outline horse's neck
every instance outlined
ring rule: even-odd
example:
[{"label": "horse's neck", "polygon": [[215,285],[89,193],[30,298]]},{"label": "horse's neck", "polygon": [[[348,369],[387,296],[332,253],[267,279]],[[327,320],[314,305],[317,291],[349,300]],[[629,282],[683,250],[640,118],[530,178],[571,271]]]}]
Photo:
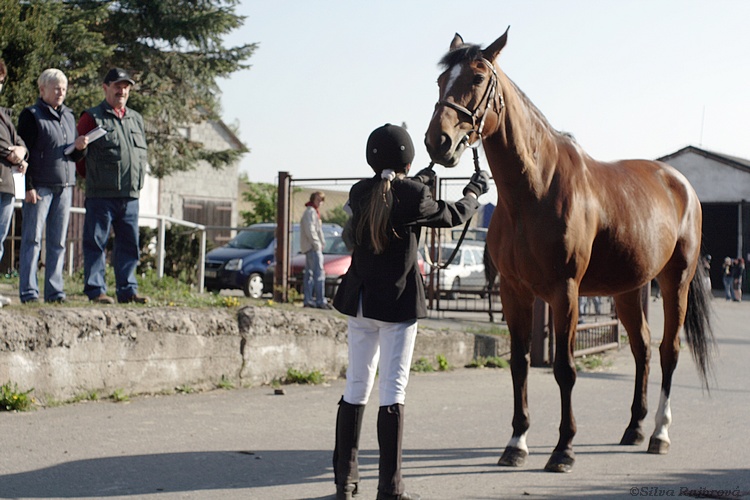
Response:
[{"label": "horse's neck", "polygon": [[556,142],[559,136],[543,115],[513,82],[502,74],[501,86],[506,106],[500,121],[492,132],[484,138],[484,148],[494,177],[498,183],[498,188],[501,192],[504,186],[518,193],[518,189],[527,189],[532,196],[538,197],[545,188],[556,164],[550,157],[557,154]]}]

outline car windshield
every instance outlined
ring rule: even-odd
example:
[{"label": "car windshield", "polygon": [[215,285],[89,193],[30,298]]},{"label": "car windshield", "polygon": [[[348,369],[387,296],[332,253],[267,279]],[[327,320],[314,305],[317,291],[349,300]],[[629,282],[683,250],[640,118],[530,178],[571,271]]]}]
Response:
[{"label": "car windshield", "polygon": [[271,230],[249,230],[243,230],[226,245],[231,248],[250,249],[264,249],[272,242],[275,236],[275,231]]},{"label": "car windshield", "polygon": [[[439,264],[444,265],[450,257],[455,249],[455,245],[441,245]],[[456,256],[451,263],[451,265],[457,265],[461,260],[461,255],[460,250],[456,255]]]},{"label": "car windshield", "polygon": [[322,253],[326,254],[345,255],[351,253],[346,247],[346,246],[341,236],[326,236],[326,243]]}]

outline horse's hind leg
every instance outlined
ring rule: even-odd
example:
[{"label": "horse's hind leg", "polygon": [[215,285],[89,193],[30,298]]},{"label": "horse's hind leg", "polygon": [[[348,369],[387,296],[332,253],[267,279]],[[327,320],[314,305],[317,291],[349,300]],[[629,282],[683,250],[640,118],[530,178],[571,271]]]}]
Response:
[{"label": "horse's hind leg", "polygon": [[[680,346],[679,332],[684,322],[687,307],[688,293],[688,283],[680,282],[679,278],[675,277],[670,281],[667,276],[659,280],[662,291],[664,314],[664,332],[662,341],[659,348],[662,373],[662,379],[659,406],[655,415],[655,429],[650,439],[648,452],[656,454],[667,454],[670,444],[668,429],[672,421],[670,401],[672,378],[678,362]],[[678,286],[673,284],[679,282]]]},{"label": "horse's hind leg", "polygon": [[528,448],[526,442],[527,432],[530,426],[527,399],[527,384],[530,361],[529,355],[533,314],[533,305],[534,297],[527,290],[520,291],[510,288],[509,280],[500,280],[500,287],[503,309],[511,336],[511,370],[514,392],[513,434],[498,462],[502,466],[522,466],[528,454]]},{"label": "horse's hind leg", "polygon": [[634,395],[631,410],[631,419],[620,441],[620,445],[636,445],[644,442],[644,434],[642,428],[642,422],[647,413],[647,388],[651,353],[650,342],[650,331],[643,311],[641,299],[641,290],[640,289],[615,296],[616,309],[618,317],[623,324],[628,334],[629,344],[634,357],[636,370]]}]

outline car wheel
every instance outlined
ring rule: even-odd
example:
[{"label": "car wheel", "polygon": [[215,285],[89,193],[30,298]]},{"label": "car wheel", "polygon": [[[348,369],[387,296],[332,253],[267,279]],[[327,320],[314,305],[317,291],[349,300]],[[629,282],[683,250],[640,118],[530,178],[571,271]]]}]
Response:
[{"label": "car wheel", "polygon": [[245,296],[256,299],[261,297],[263,292],[263,277],[258,273],[252,273],[248,279],[245,283],[243,290]]},{"label": "car wheel", "polygon": [[448,299],[454,300],[458,299],[458,290],[461,286],[460,282],[460,278],[456,277],[452,282],[451,291],[448,295]]}]

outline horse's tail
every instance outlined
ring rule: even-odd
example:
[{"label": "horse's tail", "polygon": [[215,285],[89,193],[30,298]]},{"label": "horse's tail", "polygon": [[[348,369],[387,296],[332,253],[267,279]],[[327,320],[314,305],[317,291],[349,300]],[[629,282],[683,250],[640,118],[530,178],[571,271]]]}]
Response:
[{"label": "horse's tail", "polygon": [[708,381],[709,375],[712,371],[712,365],[715,343],[711,322],[712,309],[711,304],[712,296],[711,291],[707,284],[707,272],[703,265],[699,262],[693,278],[689,286],[687,310],[684,325],[684,331],[704,387],[708,390],[709,386]]}]

